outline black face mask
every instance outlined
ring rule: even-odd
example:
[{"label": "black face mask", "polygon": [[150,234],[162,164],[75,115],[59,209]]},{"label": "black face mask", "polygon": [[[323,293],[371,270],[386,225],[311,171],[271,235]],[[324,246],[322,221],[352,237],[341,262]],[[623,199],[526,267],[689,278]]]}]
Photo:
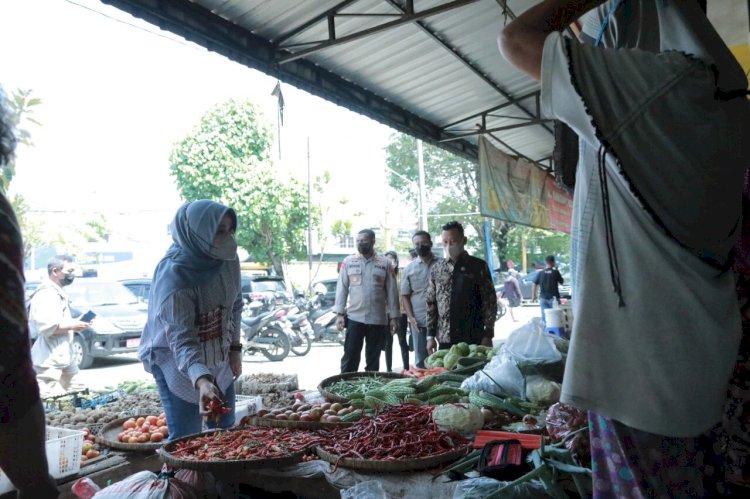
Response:
[{"label": "black face mask", "polygon": [[370,254],[372,250],[372,246],[368,244],[359,243],[358,245],[357,243],[357,249],[359,253],[366,256]]},{"label": "black face mask", "polygon": [[62,281],[62,285],[65,286],[72,284],[75,278],[75,276],[71,273],[69,274],[64,274]]},{"label": "black face mask", "polygon": [[419,245],[414,247],[416,251],[419,256],[424,257],[431,253],[431,246],[427,245]]}]

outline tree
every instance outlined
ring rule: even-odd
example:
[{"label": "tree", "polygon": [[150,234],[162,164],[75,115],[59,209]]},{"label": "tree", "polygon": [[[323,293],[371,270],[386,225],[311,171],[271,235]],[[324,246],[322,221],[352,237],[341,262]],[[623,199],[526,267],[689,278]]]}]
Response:
[{"label": "tree", "polygon": [[[425,183],[428,213],[434,215],[478,212],[478,183],[476,166],[471,162],[431,144],[424,144]],[[414,137],[403,134],[394,134],[386,148],[386,163],[389,168],[401,175],[388,174],[389,185],[400,193],[405,203],[409,203],[416,213],[418,206],[418,189],[416,181],[418,177],[418,163],[416,141]],[[485,236],[483,223],[487,219],[479,215],[460,215],[428,218],[429,231],[434,234],[440,232],[440,226],[451,219],[456,218],[465,225],[473,228],[477,235],[476,239],[470,241],[468,246],[476,252],[484,253]],[[491,220],[491,239],[497,248],[500,261],[504,260],[508,233],[512,225],[499,220]],[[403,177],[416,180],[408,183]]]},{"label": "tree", "polygon": [[[33,116],[34,108],[42,103],[41,99],[31,96],[32,92],[30,89],[24,90],[16,89],[8,100],[9,116],[9,120],[12,127],[14,129],[17,143],[32,146],[31,133],[26,127],[27,124],[32,124],[38,126],[42,126]],[[14,157],[12,157],[8,163],[4,167],[0,179],[1,183],[0,188],[6,193],[15,174],[16,166]]]},{"label": "tree", "polygon": [[238,216],[237,244],[248,252],[252,260],[272,264],[277,274],[282,275],[284,263],[293,258],[300,258],[306,255],[307,200],[305,189],[296,179],[281,176],[273,166],[271,159],[272,136],[268,124],[251,102],[231,99],[210,109],[192,131],[175,145],[170,156],[170,171],[176,180],[179,192],[185,200],[211,199],[234,208]]}]

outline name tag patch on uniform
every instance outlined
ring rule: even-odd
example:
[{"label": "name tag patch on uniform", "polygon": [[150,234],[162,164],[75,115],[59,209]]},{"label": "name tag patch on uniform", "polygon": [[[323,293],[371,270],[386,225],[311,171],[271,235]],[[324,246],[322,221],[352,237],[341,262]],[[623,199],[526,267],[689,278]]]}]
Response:
[{"label": "name tag patch on uniform", "polygon": [[361,283],[361,275],[359,274],[352,274],[349,276],[350,284],[351,285],[360,285]]}]

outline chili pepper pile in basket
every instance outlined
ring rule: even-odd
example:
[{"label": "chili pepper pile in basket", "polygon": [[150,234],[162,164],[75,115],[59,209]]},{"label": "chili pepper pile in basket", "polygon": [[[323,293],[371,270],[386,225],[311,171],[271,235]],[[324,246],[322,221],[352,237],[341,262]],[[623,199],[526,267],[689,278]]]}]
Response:
[{"label": "chili pepper pile in basket", "polygon": [[303,451],[317,444],[328,443],[328,437],[320,432],[264,427],[246,427],[240,430],[232,431],[218,431],[202,436],[179,442],[171,453],[173,457],[192,460],[207,461],[243,460],[282,458]]},{"label": "chili pepper pile in basket", "polygon": [[350,427],[328,431],[329,440],[320,443],[322,449],[343,458],[354,458],[372,460],[385,460],[389,461],[430,457],[459,449],[468,445],[470,441],[455,432],[440,431],[432,420],[431,415],[434,406],[422,406],[414,404],[401,404],[384,410],[375,416],[363,418]]}]

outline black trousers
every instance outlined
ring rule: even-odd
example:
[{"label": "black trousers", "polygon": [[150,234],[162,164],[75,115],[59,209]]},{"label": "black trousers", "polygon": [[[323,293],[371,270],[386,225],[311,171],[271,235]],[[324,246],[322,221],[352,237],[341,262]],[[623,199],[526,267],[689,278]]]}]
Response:
[{"label": "black trousers", "polygon": [[[398,320],[398,326],[395,334],[397,335],[401,352],[402,361],[404,369],[409,369],[409,347],[406,334],[407,330],[407,316],[403,313]],[[385,358],[387,371],[392,371],[392,354],[394,339],[394,335],[388,334],[386,335],[385,352]]]},{"label": "black trousers", "polygon": [[365,344],[365,361],[366,359],[365,371],[379,371],[379,365],[380,355],[386,340],[386,335],[390,335],[387,325],[373,325],[360,323],[349,319],[347,324],[346,335],[344,346],[344,354],[341,360],[341,372],[358,372],[363,344]]}]

